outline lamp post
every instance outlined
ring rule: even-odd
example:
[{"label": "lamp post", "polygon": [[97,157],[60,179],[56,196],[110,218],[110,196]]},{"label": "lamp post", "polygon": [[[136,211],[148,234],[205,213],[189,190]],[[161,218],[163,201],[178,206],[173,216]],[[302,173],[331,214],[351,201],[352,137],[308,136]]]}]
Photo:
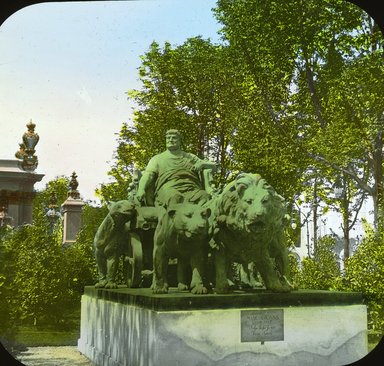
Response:
[{"label": "lamp post", "polygon": [[350,204],[348,196],[349,194],[347,179],[345,174],[339,178],[334,185],[334,194],[337,201],[338,199],[340,206],[342,215],[343,223],[342,222],[343,237],[344,259],[349,258],[350,254],[350,240],[349,236],[350,222],[349,217],[350,219]]},{"label": "lamp post", "polygon": [[6,215],[6,209],[5,207],[1,207],[0,210],[0,226],[1,228],[4,224],[5,219]]},{"label": "lamp post", "polygon": [[0,227],[4,227],[8,225],[11,225],[12,221],[12,217],[9,216],[7,211],[7,207],[5,206],[1,206],[0,209]]},{"label": "lamp post", "polygon": [[45,215],[48,220],[49,224],[49,230],[50,234],[53,234],[55,226],[57,222],[61,217],[61,215],[59,207],[57,204],[57,198],[55,192],[52,191],[50,195],[48,207],[46,210],[46,214]]}]

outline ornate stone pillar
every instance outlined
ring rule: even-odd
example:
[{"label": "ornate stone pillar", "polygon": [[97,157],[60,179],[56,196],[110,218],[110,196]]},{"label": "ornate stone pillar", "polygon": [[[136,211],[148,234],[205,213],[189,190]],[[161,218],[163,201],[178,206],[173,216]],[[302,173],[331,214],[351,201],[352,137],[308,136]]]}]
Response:
[{"label": "ornate stone pillar", "polygon": [[19,143],[19,149],[15,155],[17,159],[0,159],[0,205],[7,214],[7,224],[14,226],[18,226],[32,223],[32,202],[36,194],[34,188],[34,184],[42,180],[45,174],[39,174],[35,172],[38,164],[38,159],[35,153],[35,148],[39,140],[39,136],[34,130],[36,125],[31,121],[27,125],[28,131],[23,134],[23,143]]},{"label": "ornate stone pillar", "polygon": [[63,218],[64,222],[63,233],[63,246],[67,246],[72,244],[76,241],[76,237],[81,227],[81,221],[82,209],[85,203],[81,200],[79,192],[77,190],[78,185],[76,173],[73,171],[71,178],[69,186],[68,198],[62,205]]}]

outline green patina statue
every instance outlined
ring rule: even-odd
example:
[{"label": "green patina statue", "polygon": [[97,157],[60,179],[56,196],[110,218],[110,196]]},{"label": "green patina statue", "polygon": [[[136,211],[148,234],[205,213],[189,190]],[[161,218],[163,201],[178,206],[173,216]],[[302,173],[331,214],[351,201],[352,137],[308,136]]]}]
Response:
[{"label": "green patina statue", "polygon": [[[210,208],[203,208],[197,205],[188,203],[183,203],[180,199],[175,203],[170,203],[166,211],[160,219],[156,228],[154,236],[154,249],[153,254],[154,272],[152,288],[154,293],[168,293],[167,274],[168,263],[170,258],[177,258],[177,272],[178,290],[182,291],[190,289],[193,294],[203,294],[207,293],[207,288],[204,283],[205,279],[205,268],[208,255],[208,219],[211,214]],[[190,277],[187,273],[189,267],[191,271],[191,282],[189,287],[186,280]]]},{"label": "green patina statue", "polygon": [[[183,291],[188,289],[195,294],[206,294],[208,286],[206,282],[208,253],[211,252],[214,261],[215,279],[210,279],[217,294],[229,292],[230,267],[236,262],[249,275],[253,272],[258,272],[266,289],[278,292],[287,292],[293,289],[288,279],[289,266],[284,231],[286,221],[286,209],[285,200],[258,174],[242,173],[233,181],[226,185],[221,193],[216,193],[212,199],[208,188],[211,184],[207,170],[215,170],[217,165],[182,150],[180,134],[177,130],[169,130],[166,134],[166,142],[167,150],[153,157],[149,162],[142,176],[137,172],[137,178],[130,188],[128,200],[112,203],[107,216],[97,231],[94,242],[95,254],[100,276],[97,287],[116,288],[115,278],[118,260],[135,230],[137,240],[141,240],[140,230],[154,230],[149,243],[144,242],[136,257],[140,259],[141,254],[153,249],[153,269],[152,292],[157,293],[168,293],[167,273],[169,260],[177,257],[177,274],[178,290]],[[148,206],[155,206],[151,212],[151,225],[146,225],[146,216],[137,213],[152,208]],[[141,272],[140,266],[136,266],[136,274]],[[137,218],[143,216],[143,223]]]},{"label": "green patina statue", "polygon": [[95,286],[103,288],[117,288],[116,277],[119,259],[125,252],[128,241],[129,233],[131,225],[131,221],[136,217],[136,212],[134,203],[127,200],[112,202],[108,205],[109,212],[99,227],[96,233],[93,244],[94,248],[96,262],[98,267],[99,279]]},{"label": "green patina statue", "polygon": [[293,289],[287,278],[289,270],[288,252],[286,247],[284,229],[286,214],[286,207],[284,198],[277,194],[273,188],[259,175],[242,173],[224,188],[223,192],[207,204],[212,210],[212,215],[210,220],[211,240],[211,246],[215,248],[215,268],[216,272],[215,289],[216,293],[224,293],[229,291],[228,282],[228,267],[234,262],[242,264],[244,269],[248,268],[249,263],[253,263],[260,274],[266,289],[278,292],[287,292]]},{"label": "green patina statue", "polygon": [[[210,208],[200,208],[202,204],[208,201],[211,197],[206,188],[211,184],[207,170],[216,170],[216,163],[200,159],[196,156],[181,149],[181,137],[178,130],[173,129],[166,131],[166,151],[156,155],[151,158],[139,182],[136,194],[136,199],[139,203],[164,207],[168,209],[160,218],[154,236],[154,244],[153,259],[154,271],[152,289],[154,293],[168,293],[167,272],[169,258],[177,258],[178,262],[177,277],[179,291],[190,288],[192,293],[203,294],[207,292],[207,288],[203,283],[208,247],[208,218],[210,214]],[[191,265],[191,276],[187,276],[186,270]],[[188,277],[192,277],[190,286],[186,285]]]},{"label": "green patina statue", "polygon": [[201,204],[208,201],[210,197],[209,193],[205,190],[201,178],[201,174],[204,169],[216,169],[216,164],[206,160],[202,160],[190,153],[184,152],[181,148],[181,137],[178,130],[173,129],[166,132],[166,144],[167,150],[151,158],[140,180],[136,195],[137,200],[145,205],[166,206],[171,197],[182,196],[185,201],[196,204]]}]

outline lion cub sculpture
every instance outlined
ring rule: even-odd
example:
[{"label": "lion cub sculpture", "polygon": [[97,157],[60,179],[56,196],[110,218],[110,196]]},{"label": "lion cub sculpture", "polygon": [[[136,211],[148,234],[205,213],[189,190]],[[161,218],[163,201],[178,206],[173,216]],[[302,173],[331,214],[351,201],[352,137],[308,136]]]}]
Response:
[{"label": "lion cub sculpture", "polygon": [[97,231],[93,242],[96,261],[99,275],[99,279],[94,287],[107,288],[118,288],[115,280],[119,259],[123,253],[129,239],[129,229],[130,223],[136,216],[135,206],[133,202],[125,200],[115,202],[111,202],[108,207],[109,211]]},{"label": "lion cub sculpture", "polygon": [[[154,234],[154,245],[153,260],[154,270],[152,288],[153,293],[168,293],[168,288],[167,279],[168,263],[170,258],[177,258],[177,272],[178,290],[181,291],[189,289],[193,294],[203,294],[207,293],[207,289],[204,283],[205,269],[208,247],[208,219],[211,213],[211,208],[204,208],[195,204],[185,203],[179,198],[175,203],[171,203],[164,214],[160,218]],[[190,265],[192,272],[190,287],[187,284],[187,269]]]},{"label": "lion cub sculpture", "polygon": [[289,263],[284,231],[286,209],[285,200],[258,174],[243,173],[225,187],[222,193],[209,203],[213,211],[210,225],[212,238],[210,244],[214,248],[216,277],[215,288],[216,293],[224,293],[229,291],[227,275],[229,266],[234,262],[241,263],[245,269],[250,262],[254,263],[260,274],[266,288],[276,292],[287,292],[293,289],[288,279]]}]

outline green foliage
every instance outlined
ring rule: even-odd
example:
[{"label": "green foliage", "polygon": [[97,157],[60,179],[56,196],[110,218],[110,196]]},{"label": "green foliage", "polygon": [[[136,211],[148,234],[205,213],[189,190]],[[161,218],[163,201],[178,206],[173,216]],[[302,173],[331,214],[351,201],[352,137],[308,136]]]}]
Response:
[{"label": "green foliage", "polygon": [[[80,315],[76,313],[76,318],[72,320],[72,324],[66,329],[58,329],[57,326],[53,328],[48,325],[42,326],[21,326],[17,327],[17,334],[15,340],[15,345],[18,349],[22,345],[29,347],[53,347],[76,346],[80,335],[80,330],[78,324]],[[14,350],[11,354],[15,355]]]},{"label": "green foliage", "polygon": [[59,325],[65,327],[67,318],[78,305],[84,286],[94,283],[95,273],[95,267],[92,249],[92,239],[97,228],[97,224],[100,220],[100,209],[94,208],[88,205],[84,207],[83,221],[84,225],[77,242],[68,248],[62,248],[62,223],[60,219],[52,229],[45,214],[47,206],[50,202],[52,192],[56,193],[58,208],[67,197],[68,185],[68,178],[62,177],[48,183],[46,189],[38,193],[34,201],[33,211],[34,215],[32,225],[26,225],[13,229],[3,227],[0,240],[1,261],[0,274],[1,307],[0,318],[2,329],[8,326],[7,319],[11,325],[20,321],[37,324],[43,323]]},{"label": "green foliage", "polygon": [[12,280],[11,276],[14,271],[13,260],[13,254],[8,240],[11,234],[12,230],[10,227],[3,226],[5,227],[0,227],[0,340],[3,339],[12,340],[15,335],[15,329],[13,325],[13,319],[11,315],[12,309],[11,299],[13,295],[12,286]]},{"label": "green foliage", "polygon": [[62,314],[63,310],[70,305],[69,303],[71,298],[67,286],[67,277],[62,259],[61,236],[57,233],[49,234],[45,226],[29,225],[17,229],[10,240],[10,244],[15,254],[15,271],[13,279],[14,302],[13,304],[15,313],[19,319],[33,319],[35,323],[42,318],[58,320]]},{"label": "green foliage", "polygon": [[233,128],[233,124],[229,116],[233,102],[233,94],[235,89],[236,72],[228,70],[229,64],[225,48],[211,44],[209,40],[204,40],[198,36],[187,40],[180,46],[173,48],[167,42],[162,49],[156,42],[152,43],[149,50],[142,58],[143,62],[139,72],[143,85],[142,90],[132,90],[127,93],[137,104],[140,108],[135,112],[132,140],[136,148],[135,159],[138,166],[143,168],[154,153],[164,149],[164,136],[167,129],[176,128],[182,132],[184,147],[196,155],[210,157],[217,161],[225,157],[224,150],[228,144],[227,139]]},{"label": "green foliage", "polygon": [[232,165],[231,155],[228,151],[230,138],[234,134],[237,121],[236,110],[241,99],[237,71],[233,60],[227,55],[228,48],[216,45],[199,37],[186,40],[182,45],[173,48],[168,42],[162,47],[154,41],[142,58],[142,64],[139,70],[142,83],[142,89],[128,91],[128,95],[138,107],[134,114],[133,125],[123,124],[118,139],[114,163],[108,174],[112,177],[113,183],[100,187],[99,192],[104,201],[126,199],[128,185],[134,168],[144,169],[150,158],[165,149],[165,131],[171,128],[179,129],[183,138],[182,144],[184,149],[201,157],[208,158],[218,163],[221,168],[216,178],[218,182],[224,182]]},{"label": "green foliage", "polygon": [[74,257],[81,261],[79,264],[79,270],[83,272],[76,275],[77,280],[78,278],[77,286],[78,290],[82,291],[84,285],[95,284],[97,277],[97,270],[93,248],[93,241],[98,228],[108,213],[108,206],[96,207],[87,204],[83,207],[82,218],[82,227],[76,238],[76,243],[69,248],[73,251]]},{"label": "green foliage", "polygon": [[297,283],[300,277],[300,261],[294,254],[290,253],[289,254],[288,256],[289,260],[289,276],[295,287],[298,287],[298,283]]},{"label": "green foliage", "polygon": [[98,228],[105,217],[108,213],[108,209],[107,206],[97,207],[87,204],[83,207],[82,216],[82,226],[80,231],[77,237],[76,242],[77,244],[81,244],[89,250],[92,250],[93,239],[95,235]]},{"label": "green foliage", "polygon": [[294,282],[299,288],[351,291],[361,292],[366,300],[368,311],[368,328],[375,334],[384,335],[384,231],[378,233],[370,226],[366,224],[365,231],[365,236],[353,255],[345,261],[345,269],[342,277],[337,262],[336,255],[333,250],[335,243],[335,239],[329,236],[324,237],[319,240],[316,251],[312,258],[305,258],[299,264],[292,255],[290,261],[291,275]]},{"label": "green foliage", "polygon": [[48,225],[44,227],[33,224],[16,229],[8,242],[12,249],[14,257],[14,270],[12,278],[12,297],[11,301],[16,319],[24,319],[29,323],[32,319],[35,323],[53,323],[65,326],[65,319],[79,302],[83,287],[94,282],[94,267],[92,251],[82,243],[77,243],[67,248],[63,248],[61,244],[62,237],[60,227],[52,234],[46,230]]},{"label": "green foliage", "polygon": [[239,72],[243,77],[243,87],[240,92],[248,102],[247,109],[236,108],[243,115],[239,129],[232,144],[235,158],[243,170],[257,171],[266,177],[277,189],[288,197],[293,197],[300,188],[301,182],[306,180],[307,171],[315,167],[326,180],[334,183],[335,175],[347,171],[347,178],[354,181],[360,190],[376,199],[382,178],[381,169],[383,162],[380,152],[383,144],[378,143],[383,130],[379,128],[382,111],[382,61],[383,39],[376,25],[360,8],[341,0],[322,1],[314,0],[309,1],[257,0],[243,1],[219,0],[215,11],[217,18],[223,25],[222,32],[224,39],[228,41],[231,53],[237,57]]},{"label": "green foliage", "polygon": [[370,227],[366,225],[364,238],[355,252],[346,262],[345,267],[345,286],[349,289],[355,291],[362,292],[368,303],[369,321],[369,328],[384,335],[384,243],[384,231],[377,233]]},{"label": "green foliage", "polygon": [[318,241],[316,250],[312,258],[307,257],[303,259],[299,270],[294,271],[293,276],[294,282],[299,288],[329,290],[339,290],[341,287],[341,275],[336,255],[333,249],[336,243],[335,239],[330,236],[324,236]]},{"label": "green foliage", "polygon": [[177,128],[183,133],[185,150],[220,163],[221,170],[216,183],[226,183],[230,174],[236,171],[259,172],[284,196],[291,200],[301,192],[309,170],[313,168],[325,177],[324,181],[332,185],[336,176],[347,169],[346,179],[353,180],[360,191],[372,196],[377,195],[368,182],[376,182],[379,188],[381,176],[375,167],[381,166],[379,155],[373,155],[372,144],[383,129],[376,129],[382,102],[380,84],[382,69],[380,58],[384,42],[374,23],[361,9],[343,0],[311,1],[256,0],[242,1],[219,0],[213,13],[222,26],[222,44],[214,44],[199,37],[190,38],[181,45],[173,47],[168,42],[162,46],[154,41],[142,58],[142,64],[139,70],[142,87],[138,90],[129,90],[128,95],[137,105],[132,124],[124,123],[120,131],[114,164],[109,173],[113,179],[113,183],[100,187],[99,192],[104,201],[124,199],[134,166],[143,169],[151,157],[164,149],[164,132],[170,128]]},{"label": "green foliage", "polygon": [[70,179],[64,176],[60,176],[51,181],[47,182],[45,189],[37,193],[33,203],[33,217],[34,223],[40,222],[40,220],[45,220],[44,215],[45,217],[46,210],[51,200],[53,194],[55,195],[56,203],[58,209],[65,200],[66,200],[68,192],[68,188]]}]

